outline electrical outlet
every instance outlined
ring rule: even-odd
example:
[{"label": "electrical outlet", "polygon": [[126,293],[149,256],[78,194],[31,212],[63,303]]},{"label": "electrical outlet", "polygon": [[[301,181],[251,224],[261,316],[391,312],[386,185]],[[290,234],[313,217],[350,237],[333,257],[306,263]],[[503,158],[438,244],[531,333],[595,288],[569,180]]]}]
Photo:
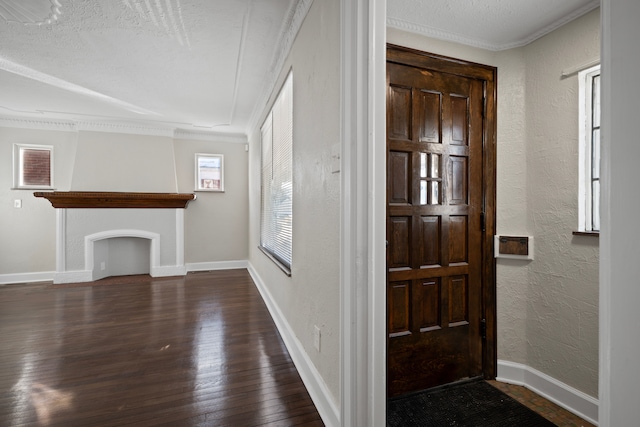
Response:
[{"label": "electrical outlet", "polygon": [[100,266],[102,271],[104,271],[106,268],[106,264],[105,262],[101,262],[101,265]]},{"label": "electrical outlet", "polygon": [[15,199],[14,202],[14,208],[20,208],[22,207],[22,203],[21,199]]},{"label": "electrical outlet", "polygon": [[314,346],[317,351],[320,352],[321,335],[321,331],[319,327],[314,325],[314,334],[313,332],[314,340]]}]

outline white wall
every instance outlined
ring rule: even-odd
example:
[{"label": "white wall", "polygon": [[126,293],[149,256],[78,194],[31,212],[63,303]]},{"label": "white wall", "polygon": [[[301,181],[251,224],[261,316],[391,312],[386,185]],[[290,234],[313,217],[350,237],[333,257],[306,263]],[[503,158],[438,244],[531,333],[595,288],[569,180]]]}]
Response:
[{"label": "white wall", "polygon": [[497,266],[498,358],[531,367],[592,396],[597,396],[598,348],[597,319],[598,307],[598,238],[573,237],[572,232],[578,227],[578,89],[577,75],[561,81],[561,70],[587,62],[599,56],[599,11],[595,10],[527,46],[500,52],[494,52],[432,39],[390,28],[387,32],[388,42],[421,50],[498,67],[497,192],[497,233],[511,235],[534,235],[536,247],[536,259],[530,262],[498,259]]},{"label": "white wall", "polygon": [[[339,253],[340,173],[331,174],[331,148],[340,142],[340,122],[339,67],[340,63],[339,26],[340,19],[339,0],[314,2],[299,32],[279,77],[271,102],[290,69],[293,69],[293,115],[294,119],[293,138],[293,260],[291,277],[287,277],[278,267],[259,250],[260,188],[260,140],[259,123],[250,140],[250,226],[249,245],[250,263],[263,282],[274,302],[320,376],[319,381],[326,384],[335,405],[339,400],[339,314]],[[312,332],[316,324],[321,330],[321,351],[315,351]]]},{"label": "white wall", "polygon": [[108,191],[141,192],[176,192],[176,180],[172,138],[168,137],[85,131],[79,131],[78,142],[71,186],[71,191]]},{"label": "white wall", "polygon": [[638,113],[640,109],[640,87],[637,80],[640,67],[640,27],[637,20],[640,15],[640,3],[636,0],[602,0],[603,51],[602,72],[602,120],[603,138],[602,161],[602,202],[601,207],[602,227],[600,239],[601,261],[600,279],[601,283],[600,302],[601,313],[600,326],[601,335],[600,352],[600,427],[637,426],[640,415],[639,397],[640,393],[640,371],[636,365],[640,357],[640,338],[638,332],[638,303],[640,299],[640,266],[636,244],[640,240],[638,184],[640,180],[638,132]]},{"label": "white wall", "polygon": [[[0,127],[0,284],[2,275],[11,274],[14,278],[27,273],[52,272],[55,268],[55,211],[47,200],[33,197],[33,190],[12,190],[13,163],[12,150],[14,143],[52,145],[54,149],[54,184],[57,190],[69,191],[78,133],[67,131],[56,131],[34,130]],[[14,208],[14,202],[17,198],[22,201],[22,208]],[[24,276],[24,280],[32,280],[35,276]]]},{"label": "white wall", "polygon": [[[41,130],[0,126],[0,284],[39,280],[51,280],[56,267],[55,241],[56,211],[47,200],[33,197],[33,191],[12,189],[12,147],[14,143],[54,145],[54,184],[57,191],[100,191],[177,192],[190,193],[194,191],[194,153],[199,152],[225,155],[225,193],[197,193],[197,200],[190,202],[185,212],[185,264],[193,269],[208,269],[229,266],[229,261],[246,261],[248,257],[248,164],[244,140],[207,136],[207,140],[175,139],[169,136],[158,136],[103,132],[73,131]],[[13,207],[14,199],[21,199],[23,207],[19,210]]]}]

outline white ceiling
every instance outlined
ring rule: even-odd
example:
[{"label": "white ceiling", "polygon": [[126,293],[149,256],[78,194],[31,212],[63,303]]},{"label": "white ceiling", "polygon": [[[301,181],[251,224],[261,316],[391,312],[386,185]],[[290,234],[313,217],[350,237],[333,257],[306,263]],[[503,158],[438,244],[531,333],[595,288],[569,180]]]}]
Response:
[{"label": "white ceiling", "polygon": [[[235,134],[246,133],[264,103],[291,35],[290,30],[300,9],[309,7],[310,0],[0,0],[0,116],[47,120],[69,120],[83,122],[134,122],[154,126]],[[394,27],[494,50],[523,45],[598,6],[599,0],[388,0],[388,24]]]},{"label": "white ceiling", "polygon": [[387,22],[390,26],[415,32],[432,37],[456,42],[491,50],[502,50],[526,45],[572,20],[600,6],[600,0],[423,0],[387,0]]}]

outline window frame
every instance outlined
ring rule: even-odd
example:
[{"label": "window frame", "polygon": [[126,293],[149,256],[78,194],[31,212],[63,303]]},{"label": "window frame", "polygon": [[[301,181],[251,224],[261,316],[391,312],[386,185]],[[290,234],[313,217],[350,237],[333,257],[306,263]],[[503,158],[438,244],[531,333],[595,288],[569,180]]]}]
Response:
[{"label": "window frame", "polygon": [[269,257],[287,276],[291,276],[291,271],[293,260],[293,122],[293,73],[290,69],[260,129],[261,140],[260,159],[261,174],[260,181],[260,240],[259,249]]},{"label": "window frame", "polygon": [[[600,76],[600,66],[599,64],[578,73],[579,79],[579,216],[578,233],[599,235],[599,211],[600,199],[599,195],[600,165],[595,161],[594,157],[600,158],[601,141],[600,130],[600,101],[601,93],[595,94],[594,90],[602,88],[599,84]],[[594,85],[597,77],[598,83]]]},{"label": "window frame", "polygon": [[[45,190],[54,190],[54,147],[50,145],[15,143],[13,145],[13,185],[12,189],[21,190],[36,190],[40,189]],[[32,150],[49,151],[49,185],[34,184],[24,184],[24,151],[30,149]]]}]

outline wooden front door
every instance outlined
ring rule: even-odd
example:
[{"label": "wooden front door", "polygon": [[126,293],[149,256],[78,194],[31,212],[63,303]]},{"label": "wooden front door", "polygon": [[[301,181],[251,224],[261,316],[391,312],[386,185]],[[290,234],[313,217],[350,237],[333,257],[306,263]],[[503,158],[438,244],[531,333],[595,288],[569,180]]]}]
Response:
[{"label": "wooden front door", "polygon": [[486,224],[485,157],[486,127],[487,80],[461,69],[458,62],[390,47],[388,51],[387,74],[387,266],[388,347],[387,380],[389,397],[485,374],[483,361],[489,357],[483,352],[487,317],[485,308],[487,288],[495,285],[487,282],[485,263],[493,263],[493,258],[486,258]]}]

